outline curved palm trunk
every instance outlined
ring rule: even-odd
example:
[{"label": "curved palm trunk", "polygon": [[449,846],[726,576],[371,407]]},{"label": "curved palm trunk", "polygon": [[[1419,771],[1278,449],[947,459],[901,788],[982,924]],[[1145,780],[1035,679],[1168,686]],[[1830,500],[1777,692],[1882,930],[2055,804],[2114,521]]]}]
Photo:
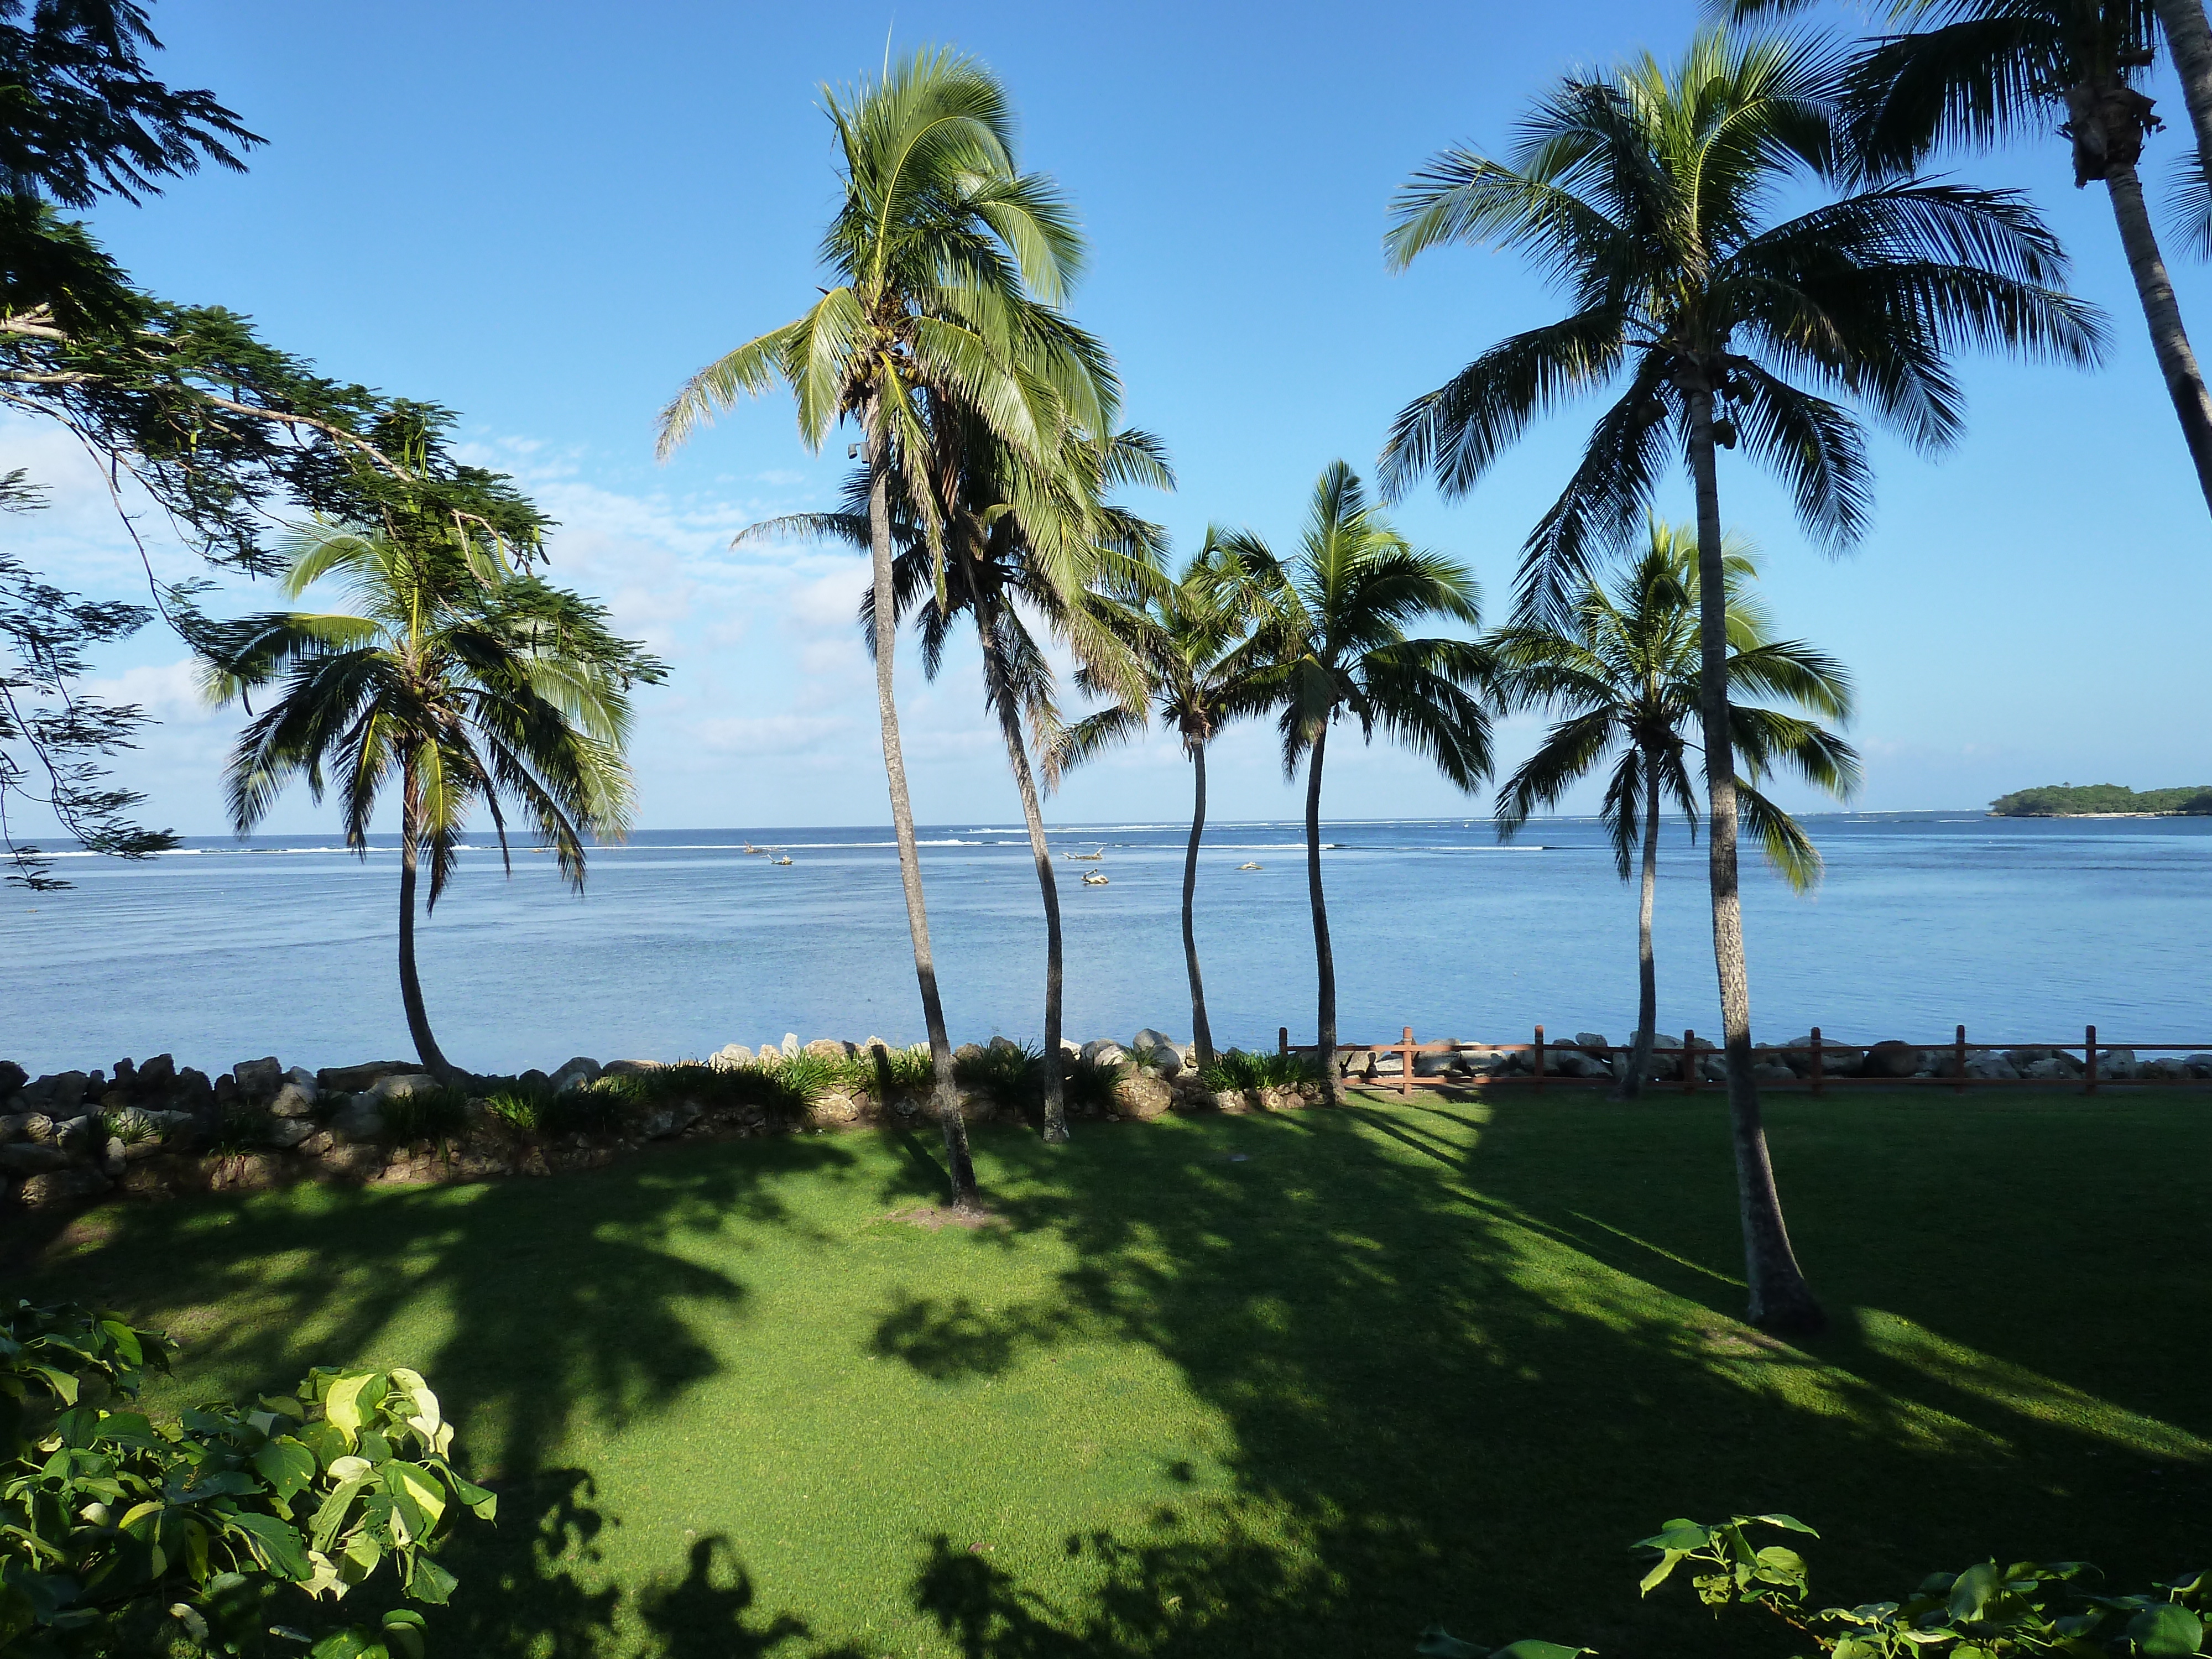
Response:
[{"label": "curved palm trunk", "polygon": [[1202,742],[1188,749],[1194,769],[1194,799],[1192,825],[1187,852],[1182,890],[1182,928],[1192,1005],[1193,1039],[1198,1066],[1202,1069],[1213,1066],[1215,1059],[1194,934],[1194,915],[1199,854],[1206,814],[1206,780],[1205,745]]},{"label": "curved palm trunk", "polygon": [[1328,1102],[1333,1105],[1341,1102],[1334,1057],[1338,1036],[1334,971],[1322,873],[1319,836],[1322,773],[1327,726],[1325,723],[1315,738],[1310,751],[1305,817],[1310,904],[1316,951],[1318,994],[1317,1060]]},{"label": "curved palm trunk", "polygon": [[2117,160],[2107,164],[2105,177],[2123,244],[2147,321],[2156,359],[2175,408],[2208,507],[2212,507],[2212,401],[2185,329],[2179,308],[2146,204],[2138,173],[2134,165]]},{"label": "curved palm trunk", "polygon": [[1047,929],[1047,964],[1042,1065],[1044,1141],[1065,1144],[1070,1138],[1065,1105],[1061,1039],[1064,968],[1062,925],[1057,888],[1037,792],[1018,712],[1013,707],[995,636],[995,619],[987,609],[981,617],[987,690],[998,712],[1023,807],[1041,890]]},{"label": "curved palm trunk", "polygon": [[444,1085],[453,1076],[453,1069],[442,1054],[429,1025],[416,968],[415,945],[415,905],[418,877],[418,834],[417,781],[412,761],[403,763],[402,800],[402,832],[398,963],[403,1005],[410,1035],[423,1067]]},{"label": "curved palm trunk", "polygon": [[896,620],[888,495],[889,483],[886,418],[879,392],[869,405],[867,459],[872,476],[869,505],[875,629],[875,667],[882,746],[915,967],[935,1075],[935,1103],[943,1135],[955,1209],[972,1209],[980,1202],[964,1121],[960,1115],[951,1047],[935,974],[894,691]]},{"label": "curved palm trunk", "polygon": [[1711,392],[1695,388],[1688,392],[1691,432],[1690,453],[1696,489],[1700,592],[1700,693],[1709,808],[1709,864],[1715,957],[1722,1004],[1729,1101],[1749,1296],[1747,1316],[1755,1324],[1793,1334],[1820,1330],[1826,1321],[1793,1255],[1772,1172],[1752,1065],[1747,971],[1743,945],[1738,879],[1738,819],[1727,681],[1726,595]]},{"label": "curved palm trunk", "polygon": [[1615,1094],[1622,1101],[1639,1100],[1650,1067],[1656,1029],[1656,967],[1653,933],[1656,897],[1656,844],[1661,800],[1660,776],[1656,756],[1645,752],[1646,796],[1642,854],[1638,938],[1639,970],[1639,1012],[1628,1073]]},{"label": "curved palm trunk", "polygon": [[2166,38],[2194,131],[2201,166],[2212,175],[2212,25],[2209,25],[2203,0],[2154,0],[2154,7]]}]

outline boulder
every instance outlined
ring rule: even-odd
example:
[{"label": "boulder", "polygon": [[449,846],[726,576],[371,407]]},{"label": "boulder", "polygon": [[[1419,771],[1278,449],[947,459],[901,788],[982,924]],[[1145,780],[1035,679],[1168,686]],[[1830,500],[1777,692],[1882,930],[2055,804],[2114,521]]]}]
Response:
[{"label": "boulder", "polygon": [[152,1057],[136,1069],[136,1091],[143,1098],[155,1098],[169,1092],[178,1079],[178,1069],[171,1054],[165,1053]]},{"label": "boulder", "polygon": [[1969,1054],[1965,1067],[1966,1074],[1969,1079],[2016,1080],[2022,1075],[2006,1054],[1998,1053]]},{"label": "boulder", "polygon": [[799,1041],[795,1033],[787,1032],[783,1036],[780,1048],[784,1057],[787,1059],[796,1057],[801,1051]]},{"label": "boulder", "polygon": [[954,1062],[971,1061],[981,1059],[985,1052],[981,1046],[972,1042],[959,1044],[953,1051]]},{"label": "boulder", "polygon": [[58,1146],[61,1139],[61,1123],[53,1116],[43,1112],[30,1112],[15,1120],[20,1126],[20,1139],[41,1145]]},{"label": "boulder", "polygon": [[175,1157],[163,1157],[154,1160],[133,1162],[117,1182],[116,1189],[125,1197],[143,1200],[158,1200],[173,1197],[182,1191],[191,1190],[204,1183],[194,1161]]},{"label": "boulder", "polygon": [[427,1073],[415,1073],[389,1074],[378,1079],[364,1092],[355,1097],[356,1102],[365,1100],[380,1104],[386,1100],[435,1091],[441,1086],[436,1079]]},{"label": "boulder", "polygon": [[641,1127],[641,1137],[647,1139],[665,1139],[678,1133],[695,1121],[701,1115],[701,1109],[690,1100],[679,1100],[671,1106],[651,1114]]},{"label": "boulder", "polygon": [[2199,1053],[2186,1056],[2183,1061],[2184,1066],[2189,1076],[2197,1079],[2212,1078],[2212,1053]]},{"label": "boulder", "polygon": [[226,1109],[241,1100],[243,1097],[234,1076],[225,1072],[216,1079],[213,1085],[215,1100],[218,1109]]},{"label": "boulder", "polygon": [[842,1091],[832,1091],[817,1097],[808,1109],[808,1117],[811,1126],[818,1128],[844,1127],[858,1121],[861,1115],[860,1106],[852,1097]]},{"label": "boulder", "polygon": [[18,1092],[33,1097],[29,1103],[50,1115],[59,1117],[72,1115],[83,1101],[88,1080],[88,1075],[81,1072],[69,1072],[41,1077]]},{"label": "boulder", "polygon": [[326,1127],[337,1146],[364,1146],[373,1144],[381,1137],[385,1127],[380,1097],[364,1092],[354,1096],[333,1114]]},{"label": "boulder", "polygon": [[274,1153],[256,1152],[222,1156],[209,1161],[208,1184],[213,1190],[258,1191],[269,1189],[279,1185],[287,1171],[284,1160]]},{"label": "boulder", "polygon": [[0,1171],[20,1176],[36,1175],[63,1169],[70,1162],[68,1154],[58,1144],[23,1141],[0,1146]]},{"label": "boulder", "polygon": [[212,1115],[215,1100],[212,1085],[206,1074],[195,1068],[185,1067],[177,1072],[175,1082],[168,1095],[171,1105],[200,1115]]},{"label": "boulder", "polygon": [[317,1102],[318,1095],[312,1079],[305,1089],[296,1083],[287,1081],[276,1092],[267,1109],[271,1115],[278,1119],[305,1119],[312,1115]]},{"label": "boulder", "polygon": [[347,1066],[324,1068],[314,1075],[319,1090],[331,1092],[351,1094],[364,1091],[385,1076],[417,1073],[421,1068],[419,1061],[394,1061],[367,1063]]},{"label": "boulder", "polygon": [[1119,1066],[1129,1059],[1128,1054],[1118,1043],[1109,1039],[1100,1038],[1084,1043],[1080,1054],[1083,1060],[1092,1064]]},{"label": "boulder", "polygon": [[2118,1081],[2133,1079],[2137,1074],[2137,1060],[2134,1051],[2124,1048],[2100,1049],[2097,1059],[2099,1079]]},{"label": "boulder", "polygon": [[107,1089],[108,1084],[103,1073],[98,1069],[88,1073],[82,1097],[82,1102],[96,1103]]},{"label": "boulder", "polygon": [[1545,1056],[1546,1075],[1572,1079],[1607,1078],[1612,1076],[1611,1065],[1585,1054],[1577,1048],[1551,1049],[1547,1048]]},{"label": "boulder", "polygon": [[805,1054],[832,1060],[839,1060],[850,1057],[855,1051],[853,1045],[841,1040],[826,1038],[817,1038],[805,1044],[799,1052]]},{"label": "boulder", "polygon": [[1602,1035],[1587,1032],[1579,1032],[1575,1035],[1574,1045],[1586,1051],[1595,1053],[1607,1049],[1612,1046]]},{"label": "boulder", "polygon": [[1858,1075],[1863,1077],[1895,1079],[1912,1077],[1922,1069],[1924,1063],[1921,1050],[1900,1041],[1887,1040],[1876,1043],[1868,1049],[1858,1067]]},{"label": "boulder", "polygon": [[1155,1028],[1145,1028],[1136,1031],[1130,1045],[1131,1051],[1141,1054],[1149,1050],[1180,1051],[1180,1045],[1171,1037]]},{"label": "boulder", "polygon": [[384,1166],[384,1153],[380,1147],[368,1144],[333,1145],[319,1155],[310,1173],[325,1179],[364,1179],[380,1174]]},{"label": "boulder", "polygon": [[743,1044],[731,1043],[716,1051],[709,1057],[708,1064],[717,1070],[728,1070],[751,1065],[753,1061],[753,1051]]},{"label": "boulder", "polygon": [[1751,1072],[1754,1081],[1764,1083],[1790,1083],[1796,1080],[1796,1073],[1787,1065],[1777,1060],[1758,1060],[1753,1065]]},{"label": "boulder", "polygon": [[551,1077],[541,1070],[531,1068],[520,1074],[516,1079],[517,1087],[525,1093],[541,1094],[552,1092]]},{"label": "boulder", "polygon": [[22,1066],[12,1060],[0,1060],[0,1101],[4,1101],[21,1089],[28,1080],[28,1074]]},{"label": "boulder", "polygon": [[1461,1045],[1455,1053],[1456,1068],[1479,1075],[1499,1074],[1512,1069],[1516,1058],[1511,1053],[1484,1046]]},{"label": "boulder", "polygon": [[1458,1063],[1458,1052],[1453,1048],[1437,1051],[1417,1053],[1414,1058],[1414,1074],[1418,1077],[1437,1078],[1446,1076]]},{"label": "boulder", "polygon": [[340,1142],[330,1129],[325,1128],[317,1131],[298,1145],[295,1150],[303,1156],[319,1158]]},{"label": "boulder", "polygon": [[587,1057],[576,1055],[552,1073],[550,1083],[554,1092],[562,1093],[581,1088],[597,1081],[604,1073],[598,1062]]},{"label": "boulder", "polygon": [[2039,1080],[2078,1079],[2083,1075],[2083,1067],[2081,1061],[2068,1054],[2052,1054],[2045,1058],[2033,1061],[2021,1070],[2026,1079]]},{"label": "boulder", "polygon": [[284,1071],[278,1058],[270,1056],[239,1062],[233,1066],[232,1074],[241,1095],[250,1101],[264,1102],[274,1097],[284,1081]]},{"label": "boulder", "polygon": [[988,1052],[1020,1055],[1025,1052],[1021,1045],[1001,1035],[994,1034],[985,1047]]},{"label": "boulder", "polygon": [[110,1135],[102,1145],[95,1164],[111,1180],[122,1175],[127,1167],[128,1158],[125,1146],[121,1139]]},{"label": "boulder", "polygon": [[647,1060],[618,1060],[606,1063],[602,1074],[607,1076],[635,1076],[643,1075],[662,1069],[661,1062]]},{"label": "boulder", "polygon": [[2138,1079],[2169,1081],[2185,1079],[2189,1074],[2184,1061],[2176,1058],[2160,1057],[2138,1062],[2136,1073]]},{"label": "boulder", "polygon": [[131,1094],[137,1091],[138,1083],[137,1070],[131,1059],[125,1057],[116,1063],[108,1083],[109,1091]]},{"label": "boulder", "polygon": [[27,1208],[52,1208],[83,1201],[107,1192],[111,1184],[108,1177],[95,1169],[82,1168],[34,1174],[24,1181],[17,1191],[18,1200]]},{"label": "boulder", "polygon": [[1169,1084],[1154,1073],[1139,1067],[1117,1079],[1114,1086],[1114,1109],[1119,1115],[1148,1121],[1164,1115],[1174,1105],[1176,1094]]},{"label": "boulder", "polygon": [[316,1134],[318,1131],[313,1123],[301,1118],[280,1116],[271,1118],[262,1133],[261,1144],[280,1151],[295,1148]]}]

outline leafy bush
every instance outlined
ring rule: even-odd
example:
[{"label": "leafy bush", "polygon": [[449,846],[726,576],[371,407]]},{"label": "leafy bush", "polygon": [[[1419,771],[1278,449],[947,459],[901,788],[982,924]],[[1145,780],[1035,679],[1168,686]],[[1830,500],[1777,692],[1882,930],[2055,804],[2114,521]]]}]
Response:
[{"label": "leafy bush", "polygon": [[385,1139],[396,1145],[449,1140],[465,1134],[468,1127],[467,1092],[455,1088],[437,1088],[389,1097],[380,1106]]},{"label": "leafy bush", "polygon": [[1200,1072],[1200,1079],[1209,1090],[1218,1092],[1247,1092],[1277,1087],[1291,1087],[1320,1081],[1319,1071],[1301,1055],[1275,1053],[1253,1054],[1233,1048],[1218,1056],[1214,1064]]},{"label": "leafy bush", "polygon": [[641,1085],[641,1079],[629,1077],[611,1077],[544,1097],[538,1111],[539,1132],[561,1136],[580,1133],[591,1135],[619,1134],[631,1127],[650,1105],[649,1091]]},{"label": "leafy bush", "polygon": [[554,1097],[547,1092],[512,1085],[496,1089],[485,1098],[490,1114],[516,1130],[534,1133],[541,1129],[546,1108]]},{"label": "leafy bush", "polygon": [[1001,1110],[1026,1111],[1042,1103],[1041,1053],[1032,1048],[995,1043],[975,1054],[954,1060],[954,1077],[960,1087],[981,1094]]},{"label": "leafy bush", "polygon": [[1113,1109],[1115,1103],[1115,1088],[1120,1075],[1119,1066],[1083,1058],[1079,1054],[1064,1054],[1062,1071],[1064,1103],[1070,1110],[1086,1113],[1102,1113]]},{"label": "leafy bush", "polygon": [[916,1048],[885,1048],[879,1060],[873,1050],[866,1050],[836,1064],[839,1084],[848,1092],[856,1095],[866,1094],[881,1102],[902,1094],[925,1095],[934,1085],[933,1062],[927,1046]]},{"label": "leafy bush", "polygon": [[218,1156],[239,1156],[264,1148],[272,1121],[265,1108],[235,1102],[224,1109],[209,1144],[209,1150]]},{"label": "leafy bush", "polygon": [[[1796,1551],[1777,1544],[1754,1547],[1747,1532],[1757,1526],[1817,1536],[1814,1529],[1786,1515],[1761,1515],[1709,1525],[1678,1518],[1638,1547],[1660,1554],[1641,1583],[1646,1595],[1688,1563],[1699,1600],[1717,1612],[1731,1604],[1759,1607],[1813,1638],[1834,1659],[2002,1659],[2009,1656],[2051,1655],[2087,1659],[2102,1655],[2185,1656],[2201,1652],[2211,1570],[2195,1571],[2136,1595],[2093,1595],[2086,1586],[2096,1570],[2081,1562],[1999,1564],[1991,1559],[1959,1571],[1931,1574],[1902,1600],[1808,1612],[1808,1569]],[[1832,1638],[1813,1631],[1818,1624],[1836,1628]]]},{"label": "leafy bush", "polygon": [[82,1307],[17,1305],[0,1318],[0,1648],[31,1659],[71,1659],[119,1652],[260,1652],[264,1633],[295,1634],[316,1659],[420,1659],[425,1621],[410,1607],[386,1613],[382,1623],[312,1633],[319,1607],[374,1579],[388,1559],[401,1594],[419,1603],[445,1603],[456,1582],[434,1559],[462,1509],[490,1520],[496,1499],[451,1468],[452,1434],[434,1394],[416,1372],[311,1370],[295,1393],[242,1406],[220,1400],[186,1412],[179,1425],[158,1425],[130,1407],[149,1370],[168,1370],[174,1349],[164,1337]]},{"label": "leafy bush", "polygon": [[127,1146],[154,1138],[155,1132],[153,1125],[141,1114],[103,1110],[98,1116],[98,1126],[103,1146],[107,1139],[118,1140]]}]

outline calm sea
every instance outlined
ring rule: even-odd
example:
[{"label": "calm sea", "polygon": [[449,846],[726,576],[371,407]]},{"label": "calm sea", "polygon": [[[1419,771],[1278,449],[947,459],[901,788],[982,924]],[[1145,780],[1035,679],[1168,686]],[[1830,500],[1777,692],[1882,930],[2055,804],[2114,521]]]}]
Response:
[{"label": "calm sea", "polygon": [[[574,1054],[673,1058],[797,1035],[915,1041],[922,1036],[893,847],[884,830],[656,831],[592,854],[587,896],[571,897],[543,854],[518,851],[511,881],[489,844],[472,848],[418,945],[433,1023],[450,1058],[482,1072],[553,1066]],[[1966,812],[1822,816],[1808,820],[1828,861],[1818,896],[1798,897],[1754,861],[1745,866],[1755,1036],[1780,1042],[1817,1023],[1835,1041],[1946,1040],[1960,1021],[1981,1040],[2074,1040],[2093,1021],[2107,1041],[2212,1042],[2212,820],[1996,820]],[[0,896],[0,1052],[37,1073],[167,1051],[211,1073],[265,1053],[310,1066],[410,1054],[395,980],[397,855],[386,847],[357,860],[325,837],[204,842],[141,865],[86,857],[64,861],[74,891]],[[1626,1040],[1635,1009],[1635,904],[1591,820],[1543,821],[1504,848],[1481,819],[1333,823],[1325,862],[1346,1036],[1524,1040],[1533,1024]],[[1067,930],[1067,1031],[1123,1039],[1147,1024],[1187,1038],[1189,1020],[1177,921],[1184,827],[1164,822],[1055,830],[1058,851],[1104,850],[1102,861],[1059,864]],[[1217,1042],[1273,1046],[1279,1024],[1310,1041],[1315,971],[1297,827],[1231,823],[1210,829],[1200,887],[1200,942]],[[1040,1036],[1042,928],[1035,878],[1018,824],[933,826],[923,855],[941,981],[956,1040]],[[1719,1030],[1703,889],[1705,853],[1671,826],[1663,843],[1657,939],[1662,1030]],[[741,850],[748,835],[793,859],[782,866]]]}]

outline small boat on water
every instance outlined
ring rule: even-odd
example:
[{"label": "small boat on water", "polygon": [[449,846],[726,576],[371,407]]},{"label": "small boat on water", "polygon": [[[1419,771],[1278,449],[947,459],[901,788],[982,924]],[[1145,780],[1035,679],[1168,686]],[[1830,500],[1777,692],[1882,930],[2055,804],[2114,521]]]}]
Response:
[{"label": "small boat on water", "polygon": [[1096,850],[1089,854],[1069,853],[1063,855],[1067,860],[1077,861],[1103,861],[1103,843]]},{"label": "small boat on water", "polygon": [[794,861],[787,854],[772,859],[770,863],[780,866],[791,866]]},{"label": "small boat on water", "polygon": [[1103,886],[1109,884],[1109,878],[1102,872],[1085,872],[1082,878],[1082,884],[1092,886]]},{"label": "small boat on water", "polygon": [[1247,862],[1237,866],[1239,871],[1261,871],[1264,867],[1260,862]]},{"label": "small boat on water", "polygon": [[743,850],[745,854],[767,856],[773,849],[757,847],[747,842],[743,844]]}]

